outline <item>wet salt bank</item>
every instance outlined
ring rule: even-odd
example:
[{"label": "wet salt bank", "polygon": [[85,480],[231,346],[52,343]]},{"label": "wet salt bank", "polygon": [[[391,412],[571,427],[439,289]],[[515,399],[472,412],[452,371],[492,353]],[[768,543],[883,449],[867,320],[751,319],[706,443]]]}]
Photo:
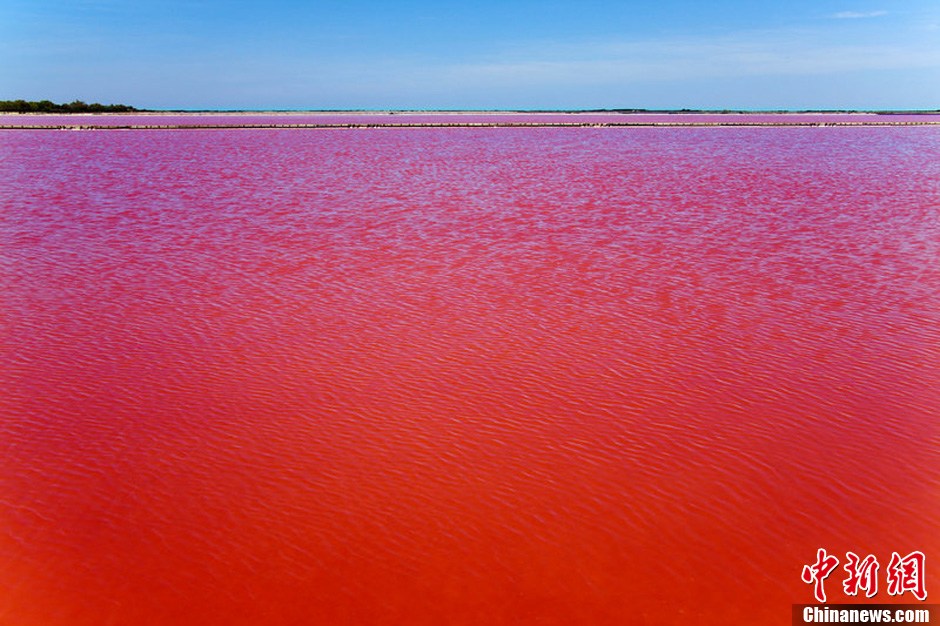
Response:
[{"label": "wet salt bank", "polygon": [[927,555],[927,592],[934,593],[930,560],[940,553],[938,431],[940,396],[940,128],[926,127],[645,128],[488,128],[176,130],[68,133],[0,130],[0,278],[3,295],[0,380],[0,622],[22,625],[177,624],[790,624],[792,604],[814,602],[814,587],[800,578],[822,547],[841,562],[824,583],[829,602],[854,602],[842,589],[846,551],[880,561],[878,602],[918,602],[911,591],[889,596],[885,578],[893,553]]}]

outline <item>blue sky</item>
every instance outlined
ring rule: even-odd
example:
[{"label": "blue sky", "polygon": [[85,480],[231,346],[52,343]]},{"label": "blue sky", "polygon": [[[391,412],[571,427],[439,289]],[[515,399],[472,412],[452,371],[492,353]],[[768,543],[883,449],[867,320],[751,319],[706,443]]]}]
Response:
[{"label": "blue sky", "polygon": [[717,1],[660,0],[655,2],[488,1],[464,2],[413,0],[382,2],[271,0],[260,2],[205,0],[0,0],[0,99],[86,100],[151,108],[202,109],[555,109],[559,108],[940,109],[940,4],[936,0],[890,1],[857,0]]}]

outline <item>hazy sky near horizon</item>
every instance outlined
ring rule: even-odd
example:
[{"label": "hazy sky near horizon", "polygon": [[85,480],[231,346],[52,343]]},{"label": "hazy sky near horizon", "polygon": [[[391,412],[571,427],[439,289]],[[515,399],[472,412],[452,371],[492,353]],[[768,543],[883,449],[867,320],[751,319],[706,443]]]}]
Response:
[{"label": "hazy sky near horizon", "polygon": [[665,0],[646,2],[524,0],[459,2],[421,0],[381,1],[211,0],[0,0],[0,99],[13,99],[123,103],[146,108],[203,109],[554,109],[563,108],[940,109],[940,4],[936,0],[888,1],[861,0],[719,1]]}]

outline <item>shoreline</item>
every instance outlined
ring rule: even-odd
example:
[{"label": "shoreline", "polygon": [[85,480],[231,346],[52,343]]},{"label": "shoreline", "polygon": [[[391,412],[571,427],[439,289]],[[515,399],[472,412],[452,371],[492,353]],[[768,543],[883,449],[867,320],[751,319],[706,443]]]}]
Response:
[{"label": "shoreline", "polygon": [[940,115],[940,109],[834,110],[787,109],[769,110],[702,109],[546,109],[542,110],[484,109],[451,110],[441,109],[330,109],[300,110],[266,109],[199,109],[185,110],[162,109],[158,110],[141,110],[121,112],[42,112],[36,111],[24,112],[0,111],[0,117],[7,116],[170,116],[187,115],[198,116],[213,115],[228,116],[251,115],[292,116],[354,115],[361,116],[388,115],[432,115],[449,116],[482,115],[517,116],[561,115],[581,116],[591,115],[631,116],[644,115],[662,115],[677,116],[700,115],[728,116],[755,115],[781,116],[788,115]]},{"label": "shoreline", "polygon": [[848,122],[844,121],[822,122],[817,121],[797,122],[651,122],[616,123],[512,122],[422,123],[326,124],[202,124],[106,125],[102,124],[0,125],[0,131],[9,130],[51,131],[56,130],[77,131],[162,130],[275,130],[279,129],[316,130],[420,129],[527,128],[749,128],[788,128],[853,127],[923,127],[940,126],[940,119],[933,121],[922,121],[872,122],[868,121]]},{"label": "shoreline", "polygon": [[674,112],[485,112],[471,111],[449,112],[195,112],[180,113],[163,111],[127,113],[0,113],[0,130],[186,130],[209,129],[362,129],[385,128],[594,128],[671,127],[780,127],[881,126],[940,126],[940,112],[782,112],[762,113],[678,111]]}]

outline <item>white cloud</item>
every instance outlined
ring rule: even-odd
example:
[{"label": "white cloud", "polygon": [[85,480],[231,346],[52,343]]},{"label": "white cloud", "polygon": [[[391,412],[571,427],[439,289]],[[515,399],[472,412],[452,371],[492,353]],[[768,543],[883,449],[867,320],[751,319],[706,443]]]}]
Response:
[{"label": "white cloud", "polygon": [[838,19],[858,19],[878,17],[886,15],[889,12],[882,10],[875,11],[863,12],[850,11],[846,11],[833,14],[832,17]]},{"label": "white cloud", "polygon": [[815,76],[855,71],[940,67],[940,47],[919,42],[837,42],[817,32],[766,32],[737,33],[723,37],[571,44],[547,44],[514,50],[508,54],[447,67],[447,74],[456,84],[534,86],[551,84],[575,86],[690,80],[712,78],[760,76]]}]

